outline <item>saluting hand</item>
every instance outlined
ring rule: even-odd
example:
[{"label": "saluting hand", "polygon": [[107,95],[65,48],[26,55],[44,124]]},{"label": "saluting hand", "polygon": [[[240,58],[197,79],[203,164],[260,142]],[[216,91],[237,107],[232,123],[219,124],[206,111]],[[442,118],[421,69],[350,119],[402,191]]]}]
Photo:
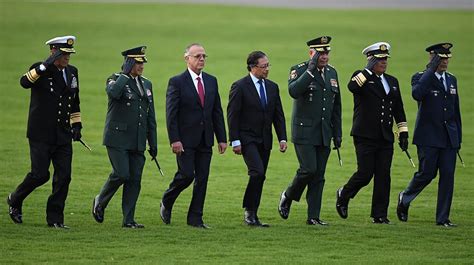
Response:
[{"label": "saluting hand", "polygon": [[135,60],[133,58],[127,57],[124,62],[122,66],[122,72],[125,74],[129,74],[131,71],[135,63]]},{"label": "saluting hand", "polygon": [[38,69],[40,73],[45,72],[48,68],[50,66],[64,54],[59,50],[57,50],[47,58],[42,64],[44,67],[39,66],[37,70],[38,73]]},{"label": "saluting hand", "polygon": [[371,57],[369,57],[368,60],[366,67],[366,69],[370,70],[371,72],[378,61],[378,58],[374,56]]},{"label": "saluting hand", "polygon": [[428,63],[426,67],[430,70],[434,72],[436,71],[441,61],[441,57],[437,54],[435,54],[431,59],[429,63]]},{"label": "saluting hand", "polygon": [[320,57],[320,53],[317,51],[316,50],[310,61],[308,65],[307,71],[312,72],[310,73],[314,73],[315,70],[317,66],[318,62],[318,58]]}]

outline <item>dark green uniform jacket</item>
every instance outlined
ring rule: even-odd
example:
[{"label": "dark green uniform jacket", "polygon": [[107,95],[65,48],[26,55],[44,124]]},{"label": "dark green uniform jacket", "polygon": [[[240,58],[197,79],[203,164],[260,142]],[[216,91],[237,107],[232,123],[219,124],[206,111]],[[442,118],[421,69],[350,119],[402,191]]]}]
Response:
[{"label": "dark green uniform jacket", "polygon": [[342,133],[341,114],[341,99],[339,83],[336,70],[331,66],[324,67],[324,80],[318,72],[312,77],[307,71],[308,62],[304,62],[291,67],[289,81],[289,94],[295,101],[293,105],[292,120],[292,141],[296,144],[305,144],[330,146],[330,141],[332,137],[341,137]]},{"label": "dark green uniform jacket", "polygon": [[137,77],[143,89],[143,96],[141,95],[135,79],[126,75],[117,73],[110,76],[107,80],[106,90],[108,97],[108,110],[105,124],[103,144],[109,147],[113,147],[128,150],[144,151],[146,148],[146,140],[148,140],[149,148],[157,150],[157,140],[156,125],[153,96],[152,87],[152,83],[147,79],[142,76]]}]

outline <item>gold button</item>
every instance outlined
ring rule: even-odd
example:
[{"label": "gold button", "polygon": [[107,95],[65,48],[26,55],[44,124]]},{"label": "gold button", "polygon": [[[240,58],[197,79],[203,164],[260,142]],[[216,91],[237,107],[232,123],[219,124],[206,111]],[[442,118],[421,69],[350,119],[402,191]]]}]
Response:
[{"label": "gold button", "polygon": [[59,106],[62,106],[62,103],[59,103]]},{"label": "gold button", "polygon": [[301,127],[303,124],[304,123],[300,123]]},{"label": "gold button", "polygon": [[125,104],[128,106],[130,106],[130,103],[128,102]]}]

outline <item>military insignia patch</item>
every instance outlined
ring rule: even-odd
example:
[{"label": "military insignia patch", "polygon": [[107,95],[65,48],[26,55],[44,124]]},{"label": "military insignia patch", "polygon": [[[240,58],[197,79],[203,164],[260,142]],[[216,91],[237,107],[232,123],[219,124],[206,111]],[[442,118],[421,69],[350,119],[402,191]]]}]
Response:
[{"label": "military insignia patch", "polygon": [[385,44],[381,44],[383,45],[380,45],[380,50],[382,51],[386,51],[387,50],[387,46]]},{"label": "military insignia patch", "polygon": [[338,87],[338,83],[336,79],[330,79],[331,86],[336,87]]},{"label": "military insignia patch", "polygon": [[446,49],[448,49],[452,47],[451,44],[447,43],[445,44],[443,44],[442,47]]},{"label": "military insignia patch", "polygon": [[150,90],[148,90],[146,91],[147,95],[147,96],[151,96],[152,94]]},{"label": "military insignia patch", "polygon": [[290,73],[290,75],[289,79],[292,80],[296,78],[297,77],[297,73],[296,70],[292,70]]},{"label": "military insignia patch", "polygon": [[69,45],[73,45],[74,44],[74,40],[71,38],[67,40],[67,44]]},{"label": "military insignia patch", "polygon": [[75,76],[73,76],[71,82],[71,88],[76,89],[78,85],[77,82],[77,80]]},{"label": "military insignia patch", "polygon": [[457,89],[451,88],[450,90],[450,94],[456,95],[455,94],[457,93],[456,90]]},{"label": "military insignia patch", "polygon": [[141,49],[141,53],[144,54],[146,50],[146,48],[144,45]]}]

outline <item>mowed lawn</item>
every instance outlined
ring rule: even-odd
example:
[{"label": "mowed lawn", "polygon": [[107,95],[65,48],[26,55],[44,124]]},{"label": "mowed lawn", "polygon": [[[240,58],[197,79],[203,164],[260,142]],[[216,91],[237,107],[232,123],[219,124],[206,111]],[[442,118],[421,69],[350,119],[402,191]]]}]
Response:
[{"label": "mowed lawn", "polygon": [[[4,1],[0,3],[0,123],[0,253],[0,263],[150,263],[177,264],[196,263],[237,264],[394,263],[452,264],[473,263],[474,191],[473,177],[474,153],[474,108],[473,11],[325,10],[274,9],[207,5],[104,3],[56,3]],[[307,59],[306,41],[321,35],[332,35],[331,63],[338,71],[343,103],[343,167],[339,167],[336,154],[332,153],[328,163],[321,218],[329,222],[328,228],[306,226],[306,202],[294,203],[289,220],[281,220],[277,211],[279,195],[292,179],[297,168],[297,162],[292,143],[284,155],[276,150],[276,143],[270,162],[259,215],[262,220],[271,224],[270,229],[253,229],[243,225],[242,199],[248,177],[242,157],[234,155],[230,149],[222,156],[214,152],[203,220],[213,228],[209,230],[194,229],[186,225],[186,215],[191,195],[189,187],[175,203],[171,226],[164,225],[159,216],[159,202],[176,169],[176,161],[169,148],[165,123],[165,94],[168,78],[185,70],[183,56],[184,46],[195,41],[204,45],[209,56],[205,70],[218,77],[223,108],[227,106],[229,89],[232,82],[247,74],[245,62],[248,52],[261,49],[268,54],[272,66],[269,78],[279,83],[289,133],[292,101],[287,92],[287,81],[290,67]],[[449,230],[434,225],[437,191],[437,178],[412,204],[408,223],[400,223],[395,215],[397,195],[407,184],[415,171],[396,144],[393,160],[391,202],[388,215],[393,225],[373,225],[369,216],[372,192],[372,184],[363,189],[350,204],[350,217],[346,220],[340,219],[335,210],[335,192],[354,172],[356,163],[350,130],[352,123],[352,97],[346,86],[352,72],[366,65],[361,49],[377,41],[388,41],[392,46],[389,73],[398,77],[403,95],[411,139],[416,115],[416,103],[411,97],[410,79],[414,72],[423,70],[428,56],[424,49],[431,44],[448,40],[454,44],[449,70],[458,77],[463,123],[463,143],[461,152],[467,167],[457,164],[451,219],[460,226]],[[67,231],[50,230],[45,223],[45,202],[51,190],[51,181],[31,194],[23,204],[24,224],[16,225],[11,222],[4,199],[21,181],[30,168],[26,128],[30,92],[20,87],[18,80],[31,64],[47,57],[49,48],[43,43],[50,38],[70,34],[77,36],[76,53],[70,62],[79,68],[80,91],[84,139],[94,150],[90,153],[78,143],[74,143],[73,177],[65,211],[65,223],[73,228]],[[107,207],[104,224],[95,223],[91,215],[91,203],[111,171],[102,138],[107,102],[105,80],[111,73],[119,71],[122,61],[120,51],[143,44],[148,46],[145,76],[153,81],[159,140],[159,159],[166,177],[160,177],[154,164],[147,157],[136,215],[136,220],[146,225],[144,230],[125,230],[121,228],[121,190]],[[409,150],[417,163],[415,146],[411,145]]]}]

